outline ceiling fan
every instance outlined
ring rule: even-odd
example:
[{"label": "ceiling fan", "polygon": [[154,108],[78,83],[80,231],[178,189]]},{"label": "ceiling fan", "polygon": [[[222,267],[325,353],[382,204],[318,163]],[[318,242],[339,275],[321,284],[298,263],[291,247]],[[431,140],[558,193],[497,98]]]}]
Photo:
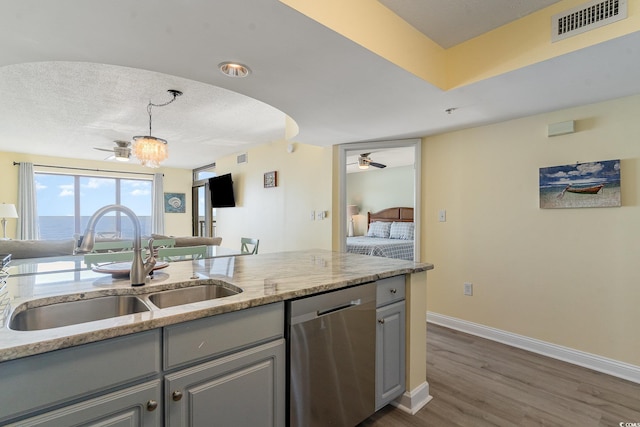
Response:
[{"label": "ceiling fan", "polygon": [[114,158],[119,161],[129,161],[131,154],[131,141],[115,140],[116,141],[112,141],[117,145],[111,149],[107,149],[95,147],[93,148],[100,151],[112,152],[113,154],[104,160],[110,160]]},{"label": "ceiling fan", "polygon": [[[384,168],[387,166],[384,164],[371,161],[370,154],[372,153],[364,153],[359,156],[358,161],[358,167],[361,169],[368,169],[369,167],[370,166],[378,168]],[[354,164],[356,163],[351,163]]]}]

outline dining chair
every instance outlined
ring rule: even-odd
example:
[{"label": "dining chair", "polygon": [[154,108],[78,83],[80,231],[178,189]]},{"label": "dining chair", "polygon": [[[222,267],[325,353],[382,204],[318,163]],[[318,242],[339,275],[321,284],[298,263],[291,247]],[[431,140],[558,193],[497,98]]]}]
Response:
[{"label": "dining chair", "polygon": [[[152,244],[154,249],[163,248],[172,248],[175,246],[176,242],[177,241],[173,238],[168,238],[164,239],[154,239]],[[147,243],[143,243],[147,248],[148,246],[148,241]]]},{"label": "dining chair", "polygon": [[157,258],[161,260],[172,261],[177,261],[186,259],[190,256],[191,259],[197,259],[204,258],[206,254],[207,248],[206,244],[199,246],[177,247],[168,248],[164,247],[158,248]]},{"label": "dining chair", "polygon": [[133,251],[123,251],[119,252],[93,253],[88,253],[84,255],[84,262],[89,269],[96,264],[110,262],[116,262],[133,261]]},{"label": "dining chair", "polygon": [[244,254],[258,254],[259,239],[249,238],[241,238],[241,253]]},{"label": "dining chair", "polygon": [[92,251],[93,253],[114,252],[128,251],[132,250],[133,245],[133,241],[129,240],[122,240],[120,241],[109,241],[95,242]]}]

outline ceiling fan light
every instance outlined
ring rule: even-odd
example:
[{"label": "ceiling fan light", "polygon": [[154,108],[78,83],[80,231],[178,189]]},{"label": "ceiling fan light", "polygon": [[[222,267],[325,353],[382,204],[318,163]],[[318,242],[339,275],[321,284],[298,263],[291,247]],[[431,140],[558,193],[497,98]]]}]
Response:
[{"label": "ceiling fan light", "polygon": [[369,168],[369,162],[366,158],[360,157],[359,157],[358,161],[358,165],[359,169],[361,169],[365,170]]},{"label": "ceiling fan light", "polygon": [[124,157],[118,156],[116,154],[115,159],[118,161],[124,162],[128,162],[130,159],[128,157]]},{"label": "ceiling fan light", "polygon": [[154,168],[158,168],[161,162],[167,159],[168,155],[167,140],[162,139],[151,136],[137,136],[133,138],[134,142],[133,151],[134,149],[134,154],[139,160],[143,166]]}]

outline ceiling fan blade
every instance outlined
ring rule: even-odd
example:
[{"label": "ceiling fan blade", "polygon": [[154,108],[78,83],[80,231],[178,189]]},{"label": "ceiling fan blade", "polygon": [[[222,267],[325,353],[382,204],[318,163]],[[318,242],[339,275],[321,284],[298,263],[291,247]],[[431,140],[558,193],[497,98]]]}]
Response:
[{"label": "ceiling fan blade", "polygon": [[113,154],[114,150],[112,149],[107,149],[95,147],[93,148],[100,151],[112,152]]},{"label": "ceiling fan blade", "polygon": [[373,167],[380,168],[386,168],[386,165],[384,164],[373,162],[369,162],[369,165]]}]

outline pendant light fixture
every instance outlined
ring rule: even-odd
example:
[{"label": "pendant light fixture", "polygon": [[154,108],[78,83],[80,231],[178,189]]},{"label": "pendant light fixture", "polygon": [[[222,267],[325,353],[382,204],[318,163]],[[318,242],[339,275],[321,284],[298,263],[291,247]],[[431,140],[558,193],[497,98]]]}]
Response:
[{"label": "pendant light fixture", "polygon": [[167,141],[163,139],[152,136],[152,107],[163,107],[173,102],[177,97],[182,95],[181,91],[171,89],[167,91],[172,95],[172,99],[162,104],[154,104],[150,101],[147,107],[147,111],[149,115],[149,136],[133,136],[134,147],[133,145],[134,154],[139,160],[143,166],[154,168],[159,167],[160,162],[164,161],[168,156]]}]

